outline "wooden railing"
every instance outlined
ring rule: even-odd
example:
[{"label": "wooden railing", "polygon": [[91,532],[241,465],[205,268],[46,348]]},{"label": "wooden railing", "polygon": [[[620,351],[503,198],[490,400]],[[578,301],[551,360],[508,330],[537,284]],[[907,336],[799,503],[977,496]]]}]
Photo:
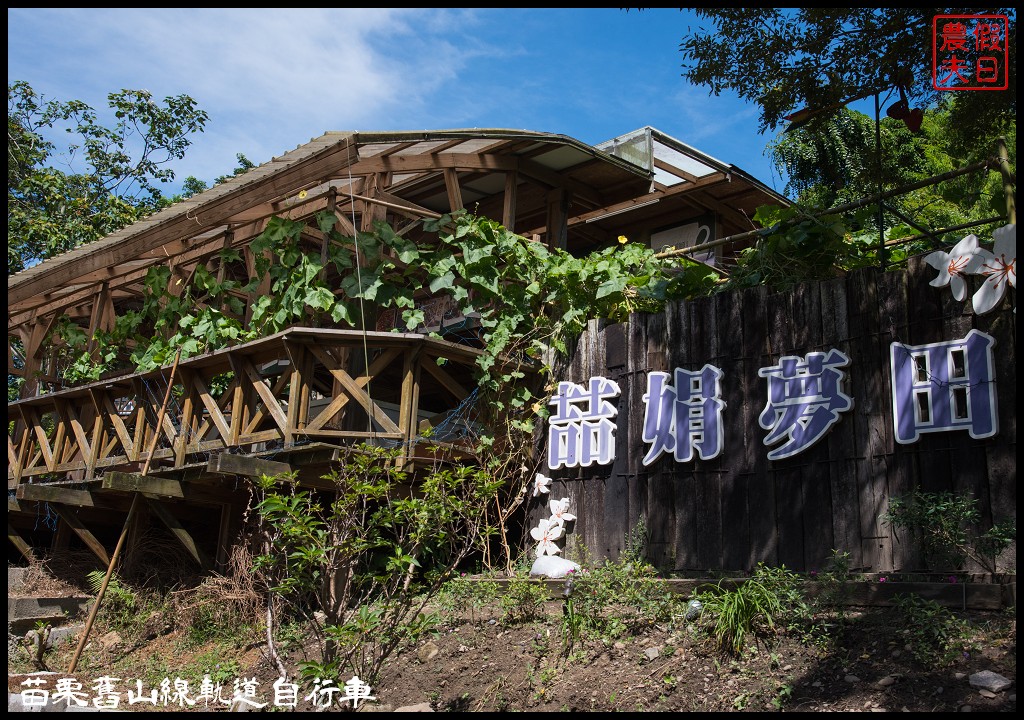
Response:
[{"label": "wooden railing", "polygon": [[140,374],[126,375],[9,404],[8,471],[9,490],[22,483],[55,480],[89,480],[109,470],[137,471],[149,460],[151,471],[179,468],[206,461],[214,453],[253,454],[315,442],[338,444],[365,442],[403,447],[410,459],[426,417],[440,417],[470,397],[477,350],[415,334],[294,328],[245,345],[181,361],[172,379],[172,392],[160,426],[156,427],[171,368]]}]

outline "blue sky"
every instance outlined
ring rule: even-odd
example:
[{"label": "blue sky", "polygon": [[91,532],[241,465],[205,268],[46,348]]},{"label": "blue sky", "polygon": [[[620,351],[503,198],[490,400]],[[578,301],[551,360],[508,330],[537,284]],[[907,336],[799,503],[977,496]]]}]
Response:
[{"label": "blue sky", "polygon": [[82,100],[98,110],[106,108],[106,94],[122,89],[147,89],[157,99],[185,93],[211,115],[205,133],[196,136],[184,160],[174,165],[178,183],[190,174],[208,182],[234,169],[238,152],[259,165],[327,131],[422,130],[482,127],[519,129],[564,134],[592,145],[649,124],[720,160],[738,166],[780,192],[785,188],[764,150],[774,135],[758,135],[758,108],[727,95],[715,97],[681,78],[679,43],[688,26],[700,25],[689,11],[676,9],[464,9],[74,9],[8,8],[8,81],[25,80],[48,99]]}]

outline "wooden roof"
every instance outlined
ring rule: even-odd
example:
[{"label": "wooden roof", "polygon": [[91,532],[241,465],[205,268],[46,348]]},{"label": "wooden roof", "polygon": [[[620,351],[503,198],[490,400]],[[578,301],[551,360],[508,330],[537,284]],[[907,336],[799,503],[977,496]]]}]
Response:
[{"label": "wooden roof", "polygon": [[76,308],[80,317],[105,293],[114,301],[137,293],[148,268],[156,264],[193,265],[225,247],[242,247],[261,232],[273,214],[306,219],[334,202],[339,214],[353,218],[353,226],[368,229],[372,220],[415,221],[463,207],[500,221],[515,232],[581,253],[607,244],[639,222],[661,222],[665,217],[714,210],[745,231],[745,208],[773,200],[771,191],[734,167],[717,162],[649,127],[639,131],[658,152],[626,154],[613,141],[595,148],[563,135],[503,129],[472,129],[411,132],[330,132],[241,175],[96,241],[40,263],[8,278],[9,332],[18,330]]}]

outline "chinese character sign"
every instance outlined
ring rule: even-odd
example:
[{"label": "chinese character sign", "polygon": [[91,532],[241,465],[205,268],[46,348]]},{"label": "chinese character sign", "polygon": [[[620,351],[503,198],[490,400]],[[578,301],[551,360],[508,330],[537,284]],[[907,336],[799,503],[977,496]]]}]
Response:
[{"label": "chinese character sign", "polygon": [[647,391],[643,398],[645,406],[642,440],[652,444],[642,462],[646,466],[651,464],[667,451],[673,453],[676,462],[692,461],[695,449],[702,461],[717,457],[723,449],[723,435],[722,414],[725,404],[721,399],[720,381],[724,372],[708,363],[700,371],[692,372],[676,367],[673,388],[669,383],[668,373],[653,371],[648,374]]},{"label": "chinese character sign", "polygon": [[[30,711],[47,711],[51,705],[68,710],[91,705],[100,710],[115,710],[120,706],[145,705],[186,708],[198,705],[201,709],[216,710],[216,705],[231,706],[247,710],[260,710],[268,706],[270,702],[260,702],[257,694],[259,682],[254,678],[236,678],[233,683],[233,694],[227,697],[223,683],[211,681],[210,675],[205,675],[194,697],[190,695],[189,681],[179,678],[165,678],[155,687],[145,693],[142,680],[134,680],[135,688],[127,687],[126,700],[122,703],[123,694],[118,685],[122,678],[106,676],[98,678],[92,688],[92,696],[84,690],[82,683],[74,678],[55,678],[52,692],[44,687],[46,681],[38,676],[22,681],[21,704]],[[372,687],[354,676],[338,688],[331,679],[315,678],[312,692],[304,697],[319,711],[351,702],[353,709],[358,709],[359,703],[377,699],[372,693]],[[273,684],[274,696],[273,707],[298,707],[299,686],[279,677]]]},{"label": "chinese character sign", "polygon": [[913,346],[896,343],[891,344],[890,359],[894,426],[896,441],[902,444],[915,443],[921,433],[966,429],[974,439],[993,436],[997,431],[997,411],[992,348],[995,342],[994,337],[977,330],[971,330],[964,339]]},{"label": "chinese character sign", "polygon": [[779,365],[760,369],[758,374],[768,380],[768,402],[758,419],[761,427],[770,431],[763,441],[767,447],[785,439],[784,443],[768,453],[768,459],[775,460],[787,458],[803,451],[819,440],[839,418],[839,414],[852,408],[852,399],[841,390],[845,374],[839,368],[849,364],[849,357],[834,348],[829,353],[811,352],[804,358],[789,356],[781,357]]},{"label": "chinese character sign", "polygon": [[615,458],[615,424],[612,419],[617,415],[617,408],[607,399],[619,397],[620,389],[617,383],[602,377],[591,377],[588,387],[565,381],[559,383],[557,393],[547,403],[556,407],[549,419],[548,465],[551,470],[563,467],[586,467],[596,463],[601,465],[610,463]]},{"label": "chinese character sign", "polygon": [[933,51],[933,87],[938,90],[1004,90],[1008,89],[1009,46],[1008,19],[1006,15],[980,15],[936,15],[933,19],[932,39]]}]

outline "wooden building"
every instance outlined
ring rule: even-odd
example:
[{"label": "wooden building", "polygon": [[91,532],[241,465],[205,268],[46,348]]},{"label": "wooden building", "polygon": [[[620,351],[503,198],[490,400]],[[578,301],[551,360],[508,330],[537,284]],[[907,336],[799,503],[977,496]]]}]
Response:
[{"label": "wooden building", "polygon": [[[473,425],[459,412],[473,393],[472,317],[460,317],[459,308],[424,291],[418,301],[429,310],[417,332],[395,332],[393,318],[382,312],[373,328],[295,326],[260,340],[203,355],[148,373],[126,372],[70,388],[62,379],[63,349],[51,339],[55,325],[69,320],[89,335],[110,329],[119,315],[139,306],[146,274],[154,265],[169,268],[171,293],[203,269],[215,276],[235,271],[224,265],[222,250],[237,250],[250,277],[258,259],[250,247],[274,216],[307,223],[301,242],[326,252],[326,240],[313,217],[328,210],[341,234],[351,236],[382,219],[411,240],[422,236],[421,220],[466,207],[526,237],[579,255],[612,244],[620,234],[656,247],[702,245],[755,228],[751,219],[758,205],[786,200],[736,167],[722,163],[654,129],[644,128],[594,148],[564,135],[496,129],[366,133],[329,132],[265,164],[103,238],[19,272],[8,280],[9,373],[24,377],[20,399],[9,404],[8,507],[10,549],[27,556],[34,548],[65,548],[80,541],[105,562],[132,497],[142,492],[153,517],[161,519],[203,568],[223,562],[245,497],[239,476],[293,469],[312,483],[346,443],[370,440],[403,447],[409,463],[422,458],[421,428],[435,428],[433,439],[464,450]],[[720,263],[734,248],[713,245],[702,260]],[[262,287],[251,293],[237,292],[246,319]],[[37,522],[41,513],[59,517],[55,528]],[[226,387],[210,390],[223,377],[232,378]]]}]

